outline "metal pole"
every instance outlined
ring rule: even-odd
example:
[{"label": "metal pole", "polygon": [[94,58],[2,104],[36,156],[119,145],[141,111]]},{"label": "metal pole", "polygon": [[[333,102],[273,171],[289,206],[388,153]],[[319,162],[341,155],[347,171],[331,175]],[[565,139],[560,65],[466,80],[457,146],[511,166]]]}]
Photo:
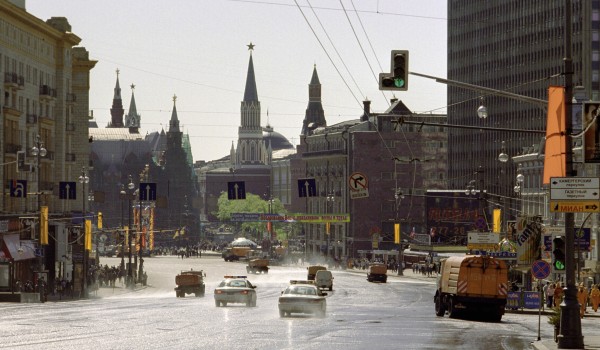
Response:
[{"label": "metal pole", "polygon": [[[581,323],[579,305],[577,298],[577,291],[575,283],[574,246],[574,213],[565,213],[565,243],[566,247],[565,252],[566,274],[565,272],[566,286],[564,292],[564,299],[560,306],[561,310],[560,325],[560,335],[558,335],[558,349],[580,349],[584,348],[583,337],[581,329]],[[564,99],[566,106],[565,110],[566,132],[566,177],[573,176],[572,154],[573,148],[571,133],[572,131],[571,108],[573,91],[572,80],[573,71],[571,54],[572,50],[571,45],[571,19],[572,13],[571,0],[565,0],[565,28],[564,41],[565,51],[564,64],[565,94]]]},{"label": "metal pole", "polygon": [[128,228],[126,234],[127,234],[128,252],[128,273],[127,277],[128,279],[128,283],[132,286],[133,286],[133,282],[132,284],[133,279],[132,262],[132,256],[131,237],[130,233],[132,228],[131,225],[131,212],[132,206],[131,199],[131,195],[132,194],[128,193]]},{"label": "metal pole", "polygon": [[120,193],[121,202],[120,219],[120,230],[121,234],[119,236],[120,239],[122,235],[121,256],[121,274],[123,270],[124,272],[125,264],[125,259],[124,261],[125,253],[125,239],[123,229],[123,203],[125,194],[124,186],[122,185]]}]

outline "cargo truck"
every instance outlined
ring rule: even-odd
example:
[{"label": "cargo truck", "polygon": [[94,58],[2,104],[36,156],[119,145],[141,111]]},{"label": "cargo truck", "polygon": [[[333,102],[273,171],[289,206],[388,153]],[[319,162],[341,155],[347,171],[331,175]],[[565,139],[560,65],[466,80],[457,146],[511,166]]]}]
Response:
[{"label": "cargo truck", "polygon": [[508,268],[504,261],[490,257],[469,255],[462,257],[451,257],[440,261],[441,267],[437,282],[437,288],[434,298],[436,316],[444,317],[446,311],[452,319],[468,313],[473,316],[484,318],[499,322],[504,314],[508,289]]},{"label": "cargo truck", "polygon": [[249,247],[229,247],[231,248],[226,248],[222,253],[222,258],[223,256],[224,260],[228,262],[233,261],[237,261],[241,259],[247,258],[250,253],[253,250]]},{"label": "cargo truck", "polygon": [[246,267],[247,273],[268,273],[269,267],[268,268],[269,260],[270,259],[266,259],[259,258],[255,259],[251,259]]},{"label": "cargo truck", "polygon": [[205,292],[205,285],[203,279],[207,275],[201,270],[191,270],[187,271],[181,271],[181,273],[176,276],[175,281],[177,285],[175,289],[177,297],[185,297],[186,294],[195,294],[196,297],[204,296]]}]

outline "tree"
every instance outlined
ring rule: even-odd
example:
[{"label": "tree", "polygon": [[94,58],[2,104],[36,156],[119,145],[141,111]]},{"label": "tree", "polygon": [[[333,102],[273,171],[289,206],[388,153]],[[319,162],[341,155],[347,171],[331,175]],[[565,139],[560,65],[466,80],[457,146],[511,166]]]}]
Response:
[{"label": "tree", "polygon": [[[230,222],[232,213],[269,213],[269,200],[263,200],[260,196],[246,192],[246,199],[242,200],[229,200],[226,192],[222,192],[218,200],[218,211],[214,214],[220,221]],[[265,222],[241,222],[231,223],[236,229],[236,234],[241,235],[256,236],[255,239],[262,237],[264,232],[267,230]],[[273,199],[272,204],[271,212],[278,214],[284,215],[288,213],[279,199]],[[273,227],[276,233],[285,223],[279,222],[274,222]]]}]

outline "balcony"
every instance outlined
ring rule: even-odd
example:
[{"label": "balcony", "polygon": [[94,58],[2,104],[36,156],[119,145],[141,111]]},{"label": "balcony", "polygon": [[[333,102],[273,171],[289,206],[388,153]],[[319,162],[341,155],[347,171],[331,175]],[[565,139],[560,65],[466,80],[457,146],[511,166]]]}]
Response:
[{"label": "balcony", "polygon": [[38,116],[35,114],[27,114],[26,117],[26,123],[29,124],[36,124],[38,121]]},{"label": "balcony", "polygon": [[69,104],[75,104],[76,102],[76,95],[73,93],[67,93],[66,96],[66,103]]},{"label": "balcony", "polygon": [[17,73],[5,72],[4,77],[4,86],[7,88],[23,89],[25,84],[25,80],[23,76],[18,75]]},{"label": "balcony", "polygon": [[57,95],[56,90],[47,85],[42,85],[39,87],[39,91],[40,99],[45,100],[51,100],[55,99]]}]

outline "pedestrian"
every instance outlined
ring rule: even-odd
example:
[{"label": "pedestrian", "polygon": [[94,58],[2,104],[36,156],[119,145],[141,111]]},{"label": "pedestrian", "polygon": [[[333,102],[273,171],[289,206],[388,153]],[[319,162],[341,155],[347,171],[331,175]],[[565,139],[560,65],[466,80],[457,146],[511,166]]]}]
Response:
[{"label": "pedestrian", "polygon": [[545,290],[547,303],[547,307],[551,308],[553,305],[553,300],[555,288],[555,286],[554,284],[550,284],[548,281]]},{"label": "pedestrian", "polygon": [[588,298],[588,293],[587,288],[585,288],[582,282],[579,285],[577,294],[577,298],[580,305],[580,317],[583,318],[586,310]]},{"label": "pedestrian", "polygon": [[592,286],[592,291],[591,289],[590,297],[592,305],[594,312],[597,312],[599,304],[600,304],[600,290],[597,284],[596,284]]},{"label": "pedestrian", "polygon": [[563,289],[560,281],[556,283],[556,287],[554,293],[554,306],[557,307],[562,303],[563,291]]}]

